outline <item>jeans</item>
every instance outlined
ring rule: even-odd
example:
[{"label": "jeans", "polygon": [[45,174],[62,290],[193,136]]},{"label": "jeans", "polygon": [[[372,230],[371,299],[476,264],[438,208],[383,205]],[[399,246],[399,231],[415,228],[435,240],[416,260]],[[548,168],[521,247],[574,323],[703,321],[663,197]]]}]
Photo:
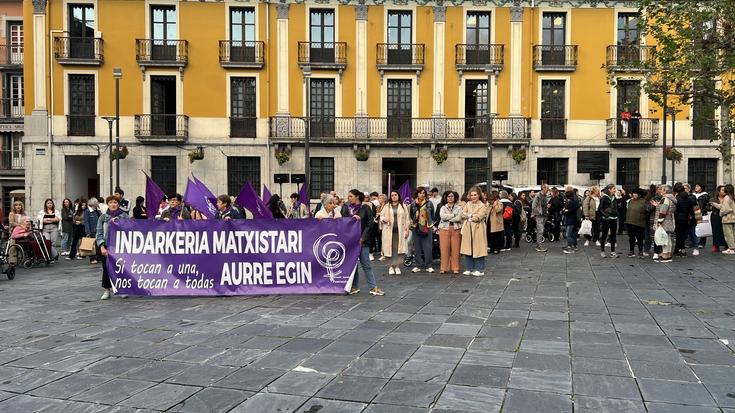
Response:
[{"label": "jeans", "polygon": [[627,228],[629,237],[629,250],[631,253],[635,253],[635,246],[638,245],[638,251],[642,254],[644,246],[644,237],[645,231],[644,227],[639,226],[631,224],[627,224]]},{"label": "jeans", "polygon": [[674,252],[682,252],[686,250],[686,239],[688,238],[689,230],[689,223],[688,219],[681,220],[677,219],[675,221],[675,245]]},{"label": "jeans", "polygon": [[577,247],[577,232],[576,225],[574,224],[567,224],[566,227],[566,236],[567,246],[570,247]]},{"label": "jeans", "polygon": [[541,242],[540,241],[543,237],[544,230],[546,218],[544,217],[535,216],[536,224],[536,236],[537,246],[540,246]]},{"label": "jeans", "polygon": [[465,261],[465,265],[466,271],[477,271],[484,272],[485,266],[485,257],[479,257],[475,258],[466,254],[464,257]]},{"label": "jeans", "polygon": [[512,221],[510,220],[504,220],[504,234],[505,236],[504,249],[510,249],[513,243],[513,238],[514,232],[512,226]]},{"label": "jeans", "polygon": [[693,248],[697,248],[701,245],[704,245],[700,242],[700,238],[696,236],[696,224],[691,224],[690,222],[689,227],[689,231],[688,238],[692,249]]},{"label": "jeans", "polygon": [[70,247],[72,239],[72,234],[68,232],[63,232],[62,234],[61,249],[62,252],[68,252],[70,249]]},{"label": "jeans", "polygon": [[601,251],[605,253],[605,245],[607,240],[608,234],[611,247],[611,252],[615,252],[616,243],[617,225],[617,219],[602,219],[602,227],[600,239]]},{"label": "jeans", "polygon": [[433,241],[433,235],[431,229],[428,234],[419,235],[419,231],[414,229],[414,243],[416,267],[421,268],[430,268],[432,265],[433,257],[432,253]]},{"label": "jeans", "polygon": [[[370,258],[370,249],[369,244],[361,246],[359,261],[361,267],[367,279],[368,288],[372,289],[377,287],[376,283],[375,276],[372,270],[369,258]],[[357,288],[359,284],[359,271],[356,269],[352,285],[352,288]]]}]

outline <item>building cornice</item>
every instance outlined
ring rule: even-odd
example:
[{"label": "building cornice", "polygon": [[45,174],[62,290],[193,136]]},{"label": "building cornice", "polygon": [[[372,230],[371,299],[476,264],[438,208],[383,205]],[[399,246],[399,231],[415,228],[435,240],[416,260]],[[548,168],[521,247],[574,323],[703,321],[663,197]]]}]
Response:
[{"label": "building cornice", "polygon": [[[398,6],[413,5],[438,7],[455,6],[489,6],[502,7],[571,8],[638,8],[638,3],[634,0],[519,0],[281,0],[277,5],[293,3],[298,4],[310,3],[315,4],[333,4],[363,6],[367,5],[388,6]],[[260,2],[267,3],[262,0],[234,0],[235,2],[252,3]],[[192,2],[202,2],[202,0],[181,0]],[[221,0],[203,0],[206,1],[221,2]],[[39,2],[43,0],[34,0],[34,5]]]}]

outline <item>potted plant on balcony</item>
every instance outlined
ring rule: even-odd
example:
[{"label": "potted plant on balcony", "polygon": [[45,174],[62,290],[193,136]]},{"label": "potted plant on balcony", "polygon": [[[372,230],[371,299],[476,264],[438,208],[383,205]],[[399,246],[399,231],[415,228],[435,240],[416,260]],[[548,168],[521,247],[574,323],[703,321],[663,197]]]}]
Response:
[{"label": "potted plant on balcony", "polygon": [[666,152],[666,159],[672,161],[676,161],[674,162],[679,163],[681,162],[683,158],[683,154],[675,148],[671,147],[667,147]]},{"label": "potted plant on balcony", "polygon": [[190,161],[190,163],[194,163],[194,161],[199,160],[203,160],[204,158],[203,146],[199,146],[196,150],[189,152],[188,156]]},{"label": "potted plant on balcony", "polygon": [[118,160],[125,159],[129,153],[127,146],[122,146],[119,150],[116,148],[112,148],[110,155],[112,161],[113,160]]},{"label": "potted plant on balcony", "polygon": [[355,148],[354,153],[355,159],[358,161],[363,162],[368,161],[370,152],[369,148],[362,146]]},{"label": "potted plant on balcony", "polygon": [[519,164],[526,160],[527,156],[527,153],[525,148],[517,148],[519,149],[514,149],[511,154],[512,159],[517,163],[515,164]]},{"label": "potted plant on balcony", "polygon": [[276,146],[275,151],[275,157],[279,165],[283,165],[290,160],[291,150],[287,147]]},{"label": "potted plant on balcony", "polygon": [[431,153],[432,157],[438,165],[440,165],[447,160],[448,156],[448,150],[446,146],[441,146],[443,147],[437,147],[432,149]]}]

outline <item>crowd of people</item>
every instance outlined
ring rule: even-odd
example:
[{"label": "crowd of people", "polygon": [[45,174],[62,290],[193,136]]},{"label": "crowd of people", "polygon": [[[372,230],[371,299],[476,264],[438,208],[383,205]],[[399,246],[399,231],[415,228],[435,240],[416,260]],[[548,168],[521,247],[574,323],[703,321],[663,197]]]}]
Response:
[{"label": "crowd of people", "polygon": [[[594,245],[600,248],[602,258],[617,258],[617,236],[627,232],[629,241],[628,257],[650,257],[659,262],[671,262],[674,256],[685,257],[689,248],[696,257],[706,246],[708,238],[712,238],[712,252],[735,254],[735,198],[732,185],[718,186],[713,197],[698,183],[691,189],[688,184],[677,183],[630,191],[609,184],[603,188],[593,187],[580,195],[573,187],[559,188],[541,185],[540,190],[519,193],[503,190],[484,191],[475,185],[462,195],[449,189],[440,196],[438,189],[417,188],[408,200],[395,190],[386,195],[375,192],[368,194],[353,188],[343,200],[334,192],[324,193],[313,212],[301,201],[298,193],[292,194],[286,204],[276,193],[267,200],[267,207],[275,219],[329,219],[351,217],[360,221],[361,230],[359,262],[371,295],[381,296],[385,293],[378,287],[371,263],[376,258],[387,262],[388,275],[401,275],[401,267],[413,264],[412,273],[435,273],[434,262],[438,255],[440,274],[484,276],[486,257],[490,254],[499,254],[519,247],[522,239],[536,244],[535,251],[546,252],[548,243],[565,238],[564,253],[571,254],[578,251],[578,235],[584,236],[584,247]],[[162,199],[158,211],[147,211],[144,197],[137,197],[133,209],[120,188],[102,203],[97,198],[72,200],[64,199],[59,211],[52,199],[47,199],[35,219],[37,227],[52,246],[52,255],[58,255],[55,248],[60,237],[60,253],[66,260],[81,259],[80,242],[83,238],[95,238],[94,251],[88,253],[91,264],[102,263],[102,299],[110,298],[112,288],[105,263],[107,253],[105,244],[109,221],[125,219],[148,219],[151,213],[159,220],[207,219],[205,215],[185,204],[180,194],[172,194]],[[216,220],[245,219],[253,215],[235,203],[230,195],[220,195],[216,200]],[[11,233],[28,231],[31,219],[20,202],[15,202],[8,217]],[[359,274],[356,270],[350,294],[359,294]]]}]

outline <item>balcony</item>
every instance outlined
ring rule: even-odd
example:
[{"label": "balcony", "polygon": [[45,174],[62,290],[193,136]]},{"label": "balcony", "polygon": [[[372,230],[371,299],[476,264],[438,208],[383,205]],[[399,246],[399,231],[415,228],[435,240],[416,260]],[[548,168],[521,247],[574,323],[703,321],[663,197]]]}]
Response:
[{"label": "balcony", "polygon": [[305,138],[308,124],[310,141],[329,144],[378,143],[389,144],[440,143],[448,142],[484,145],[488,137],[488,133],[492,131],[494,144],[515,144],[528,143],[530,139],[530,118],[493,118],[491,131],[488,127],[488,118],[424,118],[390,117],[376,118],[358,117],[354,118],[322,117],[303,118],[297,117],[273,117],[270,122],[270,138],[280,143],[301,143]]},{"label": "balcony", "polygon": [[627,127],[621,122],[621,118],[611,118],[606,121],[607,130],[606,137],[608,144],[612,146],[652,146],[658,140],[659,134],[659,119],[641,118],[636,122],[633,120],[629,121]]},{"label": "balcony", "polygon": [[22,124],[24,120],[24,102],[22,98],[10,99],[6,98],[4,99],[0,99],[0,123],[20,123],[20,131],[23,130]]},{"label": "balcony", "polygon": [[415,72],[418,77],[424,67],[424,44],[401,44],[395,43],[391,44],[383,43],[378,43],[377,48],[376,63],[381,75],[381,82],[385,71],[410,71]]},{"label": "balcony", "polygon": [[457,44],[455,47],[455,65],[457,70],[460,74],[465,71],[483,71],[490,70],[496,72],[503,70],[504,60],[504,45],[500,44]]},{"label": "balcony", "polygon": [[22,67],[24,60],[24,53],[22,44],[13,44],[11,45],[0,45],[0,68],[9,69],[18,68]]},{"label": "balcony", "polygon": [[230,138],[256,138],[257,126],[257,119],[254,117],[230,117]]},{"label": "balcony", "polygon": [[137,114],[135,118],[134,134],[138,140],[144,143],[184,143],[188,138],[188,132],[189,120],[188,116],[179,114]]},{"label": "balcony", "polygon": [[533,56],[534,67],[536,71],[544,71],[571,72],[576,70],[578,59],[578,45],[565,45],[561,46],[547,45],[535,45]]},{"label": "balcony", "polygon": [[713,119],[696,119],[692,121],[692,138],[696,140],[715,140],[719,138],[719,132],[717,124],[717,120]]},{"label": "balcony", "polygon": [[245,68],[260,69],[264,67],[265,54],[264,53],[264,42],[260,41],[227,41],[223,40],[219,42],[219,57],[220,65],[224,68]]},{"label": "balcony", "polygon": [[344,42],[312,42],[300,41],[298,44],[298,63],[301,68],[308,66],[312,69],[329,69],[338,70],[341,74],[347,64],[347,56],[346,52],[347,44]]},{"label": "balcony", "polygon": [[54,37],[54,55],[59,64],[90,65],[99,66],[103,63],[103,40],[100,38],[74,37]]},{"label": "balcony", "polygon": [[136,39],[136,59],[138,63],[144,71],[148,67],[177,67],[183,74],[183,69],[188,63],[188,41],[184,40]]},{"label": "balcony", "polygon": [[541,118],[541,136],[540,134],[541,139],[566,139],[566,133],[567,119],[561,118]]},{"label": "balcony", "polygon": [[616,71],[632,72],[637,71],[643,71],[646,64],[650,62],[656,47],[651,46],[635,45],[609,45],[606,50],[606,66],[609,70]]},{"label": "balcony", "polygon": [[22,175],[24,171],[24,153],[22,149],[18,149],[14,150],[0,150],[0,173],[12,175],[16,175],[17,174]]},{"label": "balcony", "polygon": [[67,136],[95,136],[95,123],[96,117],[93,113],[92,115],[67,115]]}]

